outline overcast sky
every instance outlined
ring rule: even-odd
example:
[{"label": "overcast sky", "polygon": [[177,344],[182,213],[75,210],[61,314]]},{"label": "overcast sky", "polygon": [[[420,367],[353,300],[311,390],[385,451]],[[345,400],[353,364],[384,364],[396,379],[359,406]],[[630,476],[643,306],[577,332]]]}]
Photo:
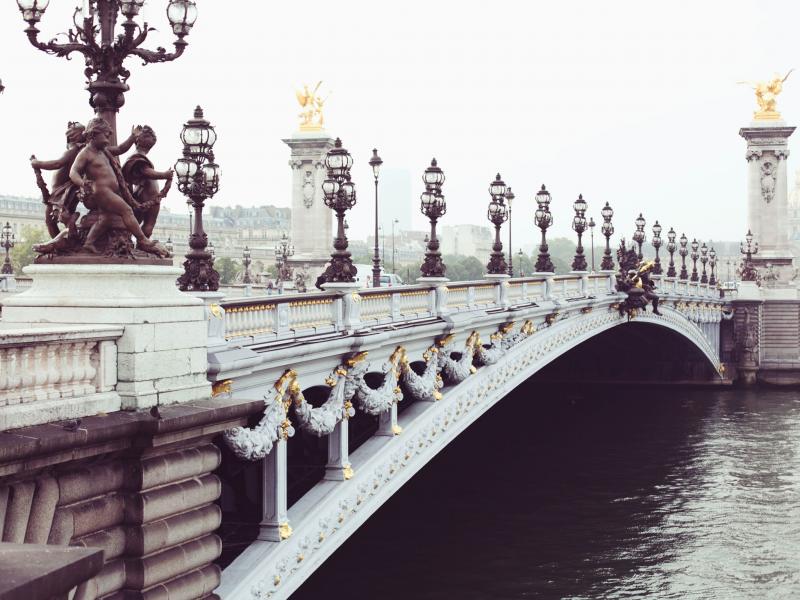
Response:
[{"label": "overcast sky", "polygon": [[[582,192],[596,221],[605,200],[615,208],[617,231],[629,236],[638,213],[680,232],[707,239],[740,239],[746,230],[744,142],[737,130],[750,122],[755,105],[753,92],[735,81],[761,79],[800,65],[800,4],[795,0],[775,0],[769,3],[739,0],[650,2],[638,1],[443,1],[243,2],[197,0],[199,15],[184,56],[172,63],[143,66],[129,58],[130,89],[118,120],[121,134],[137,123],[153,125],[160,141],[151,154],[157,168],[168,168],[180,154],[179,129],[199,102],[218,131],[216,157],[222,168],[222,190],[212,202],[222,205],[290,204],[289,148],[280,141],[297,129],[295,89],[321,79],[330,96],[325,111],[327,130],[352,152],[360,201],[348,218],[351,232],[366,231],[372,224],[372,180],[367,162],[375,145],[387,165],[413,173],[415,205],[422,186],[418,178],[434,155],[446,173],[447,223],[486,223],[487,185],[498,170],[515,191],[514,234],[517,240],[533,238],[534,192],[544,182],[552,193],[555,235],[567,235],[573,200]],[[69,62],[34,50],[23,33],[25,25],[13,0],[0,4],[0,76],[7,88],[0,100],[3,129],[1,194],[37,195],[27,157],[55,158],[63,151],[65,122],[91,118],[80,55]],[[52,0],[40,26],[44,40],[66,29],[75,0]],[[146,45],[171,47],[172,37],[165,15],[166,0],[149,0],[145,15],[158,30]],[[800,121],[800,74],[791,76],[777,105],[790,125]],[[182,196],[174,187],[166,203],[173,211],[185,210]],[[790,186],[793,176],[798,154],[790,158]],[[415,207],[415,226],[424,221]]]}]

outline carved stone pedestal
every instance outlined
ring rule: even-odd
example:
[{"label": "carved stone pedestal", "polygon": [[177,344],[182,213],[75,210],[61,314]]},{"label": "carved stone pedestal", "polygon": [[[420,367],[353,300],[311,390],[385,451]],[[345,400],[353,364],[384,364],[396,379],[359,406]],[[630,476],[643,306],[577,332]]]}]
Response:
[{"label": "carved stone pedestal", "polygon": [[179,291],[174,283],[181,269],[167,266],[116,264],[97,265],[52,264],[27,266],[24,271],[34,278],[30,289],[4,301],[1,326],[5,328],[40,327],[46,325],[117,325],[125,328],[117,343],[117,390],[124,409],[138,409],[159,405],[198,401],[210,396],[210,385],[206,378],[208,325],[203,300]]}]

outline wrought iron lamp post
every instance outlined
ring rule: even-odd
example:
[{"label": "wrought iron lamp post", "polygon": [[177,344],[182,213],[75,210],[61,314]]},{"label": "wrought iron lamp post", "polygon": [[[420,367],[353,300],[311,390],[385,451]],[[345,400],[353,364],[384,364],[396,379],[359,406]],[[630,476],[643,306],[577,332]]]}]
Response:
[{"label": "wrought iron lamp post", "polygon": [[717,285],[717,280],[715,274],[715,268],[717,264],[717,257],[715,249],[712,246],[709,251],[709,259],[710,273],[709,284],[713,286]]},{"label": "wrought iron lamp post", "polygon": [[512,192],[512,188],[508,186],[505,196],[507,206],[509,230],[508,233],[508,273],[510,277],[514,277],[513,258],[512,233],[512,223],[511,219],[512,207],[512,203],[515,198],[515,194]]},{"label": "wrought iron lamp post", "polygon": [[443,262],[439,248],[440,244],[436,234],[436,225],[439,218],[446,214],[446,203],[442,190],[442,186],[445,180],[445,176],[434,157],[424,173],[422,179],[426,189],[421,195],[421,212],[430,220],[431,230],[423,263],[420,270],[423,277],[428,278],[444,278],[446,273],[446,267]]},{"label": "wrought iron lamp post", "polygon": [[703,243],[700,250],[701,254],[700,259],[702,266],[702,273],[700,281],[702,283],[708,283],[708,278],[706,269],[706,265],[708,261],[708,248],[706,244],[707,243]]},{"label": "wrought iron lamp post", "polygon": [[670,258],[667,273],[667,277],[676,277],[676,272],[674,260],[674,254],[677,248],[676,239],[676,233],[673,228],[670,228],[668,234],[667,250],[669,254]]},{"label": "wrought iron lamp post", "polygon": [[189,239],[189,249],[184,264],[184,272],[177,281],[181,291],[217,291],[219,284],[219,275],[213,268],[214,255],[206,250],[208,239],[203,227],[202,213],[205,201],[215,195],[219,189],[219,167],[214,161],[213,147],[217,137],[213,126],[204,118],[202,109],[198,106],[195,110],[194,117],[184,125],[181,137],[184,146],[183,157],[176,162],[175,167],[179,190],[186,196],[194,210],[193,229]]},{"label": "wrought iron lamp post", "polygon": [[251,252],[248,246],[246,245],[243,251],[243,264],[244,270],[243,274],[242,283],[247,284],[252,284],[252,278],[250,269],[251,263]]},{"label": "wrought iron lamp post", "polygon": [[524,277],[523,260],[524,253],[523,252],[521,248],[520,248],[517,254],[518,255],[519,269],[520,277]]},{"label": "wrought iron lamp post", "polygon": [[587,222],[585,216],[585,212],[587,208],[587,203],[583,198],[581,193],[578,198],[573,204],[573,208],[575,212],[572,222],[572,228],[577,234],[578,238],[578,242],[575,255],[572,264],[572,271],[587,271],[587,265],[582,244],[582,236],[587,226]]},{"label": "wrought iron lamp post", "polygon": [[[399,224],[399,219],[392,219],[392,232],[391,236],[392,244],[392,273],[396,273],[396,256],[395,233],[395,225]],[[347,228],[347,225],[344,227]]]},{"label": "wrought iron lamp post", "polygon": [[[82,9],[76,9],[72,18],[73,26],[66,34],[66,40],[62,43],[56,42],[56,37],[45,43],[38,39],[39,31],[37,25],[49,4],[50,0],[16,0],[28,27],[25,31],[31,44],[43,52],[68,59],[73,52],[82,53],[86,67],[84,73],[88,80],[87,89],[90,93],[90,103],[96,114],[107,121],[116,135],[116,114],[125,101],[124,94],[130,89],[127,83],[130,73],[123,65],[126,58],[134,56],[142,60],[144,64],[171,61],[182,55],[188,43],[184,38],[188,35],[197,17],[197,9],[194,0],[170,0],[167,10],[167,17],[175,35],[174,52],[159,48],[154,51],[141,48],[151,30],[155,30],[147,23],[139,24],[135,20],[146,0],[84,0]],[[120,13],[127,19],[121,23],[123,32],[117,35],[115,29]]]},{"label": "wrought iron lamp post", "polygon": [[327,169],[327,179],[323,182],[322,187],[325,204],[335,212],[337,220],[337,234],[333,244],[334,248],[329,265],[323,274],[324,282],[329,283],[351,283],[355,281],[356,269],[353,265],[348,247],[348,242],[345,232],[345,213],[356,204],[356,194],[355,185],[350,178],[350,172],[353,162],[352,158],[348,151],[343,147],[340,139],[336,138],[334,148],[329,151],[325,159],[325,165]]},{"label": "wrought iron lamp post", "polygon": [[211,257],[212,261],[212,263],[215,259],[215,248],[213,242],[210,241],[207,249]]},{"label": "wrought iron lamp post", "polygon": [[555,269],[549,254],[549,248],[546,239],[546,231],[553,223],[553,217],[549,209],[549,205],[551,201],[551,197],[544,184],[536,195],[536,200],[538,208],[535,212],[535,225],[541,229],[541,240],[538,257],[535,267],[536,272],[546,273],[547,272],[554,273]]},{"label": "wrought iron lamp post", "polygon": [[593,274],[595,271],[595,259],[594,236],[594,229],[596,224],[592,217],[589,218],[588,226],[590,231],[591,251],[591,270]]},{"label": "wrought iron lamp post", "polygon": [[606,239],[606,245],[601,263],[601,270],[608,271],[614,270],[614,266],[611,249],[610,248],[610,238],[614,232],[614,228],[612,223],[612,219],[614,212],[607,201],[605,205],[601,210],[601,215],[603,219],[603,222],[601,226],[601,231]]},{"label": "wrought iron lamp post", "polygon": [[645,220],[640,212],[639,217],[635,220],[636,230],[632,236],[634,241],[638,246],[638,257],[639,261],[643,261],[643,253],[642,248],[643,244],[646,239],[644,228],[646,224]]},{"label": "wrought iron lamp post", "polygon": [[655,250],[655,262],[653,270],[653,273],[658,275],[662,274],[662,269],[659,254],[659,250],[662,244],[662,240],[661,236],[662,228],[657,219],[652,228],[653,236],[651,243]]},{"label": "wrought iron lamp post", "polygon": [[505,260],[500,234],[502,224],[509,219],[505,200],[506,186],[498,172],[494,181],[490,182],[489,191],[491,198],[487,212],[487,219],[495,226],[495,238],[490,259],[487,265],[487,273],[490,275],[506,275],[508,270],[507,264]]},{"label": "wrought iron lamp post", "polygon": [[687,244],[689,240],[683,233],[680,239],[680,244],[679,253],[682,260],[682,264],[679,278],[682,280],[688,280],[688,273],[686,265],[686,258],[688,254]]},{"label": "wrought iron lamp post", "polygon": [[752,263],[752,256],[758,253],[759,247],[757,241],[753,246],[753,235],[750,229],[745,237],[746,241],[746,246],[742,243],[740,243],[740,253],[745,254],[744,262],[740,273],[742,281],[758,281],[758,272]]},{"label": "wrought iron lamp post", "polygon": [[373,154],[369,162],[373,172],[375,188],[375,231],[372,278],[373,282],[373,287],[380,287],[380,281],[381,263],[379,250],[378,231],[378,216],[379,212],[378,195],[378,185],[380,168],[383,162],[378,154],[377,149],[373,149]]},{"label": "wrought iron lamp post", "polygon": [[699,257],[699,242],[694,238],[691,244],[691,252],[690,257],[693,262],[693,268],[691,276],[689,280],[695,282],[699,281],[697,266],[697,261]]},{"label": "wrought iron lamp post", "polygon": [[295,248],[284,232],[282,237],[275,246],[275,252],[277,271],[278,287],[281,292],[284,286],[284,282],[291,280],[292,272],[287,260],[295,254]]},{"label": "wrought iron lamp post", "polygon": [[9,252],[15,245],[15,234],[9,222],[7,222],[0,232],[0,245],[5,251],[5,256],[3,265],[0,274],[7,275],[13,275],[14,271]]},{"label": "wrought iron lamp post", "polygon": [[165,244],[165,247],[167,251],[170,255],[172,255],[174,250],[174,244],[171,239],[171,236],[168,236],[168,238]]}]

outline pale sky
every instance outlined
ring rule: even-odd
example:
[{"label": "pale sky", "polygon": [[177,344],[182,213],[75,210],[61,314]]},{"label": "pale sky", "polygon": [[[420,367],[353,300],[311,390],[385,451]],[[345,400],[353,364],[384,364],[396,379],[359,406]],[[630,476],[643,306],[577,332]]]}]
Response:
[{"label": "pale sky", "polygon": [[[779,0],[768,3],[742,0],[649,2],[643,1],[443,1],[243,2],[197,0],[199,15],[184,56],[174,62],[144,66],[136,59],[128,59],[130,91],[118,119],[121,134],[133,124],[152,124],[160,139],[151,155],[158,169],[170,167],[180,155],[179,131],[198,102],[217,129],[216,158],[222,169],[222,190],[211,202],[220,205],[290,204],[289,149],[281,140],[297,129],[295,89],[321,79],[330,96],[324,111],[329,134],[340,137],[353,156],[360,201],[348,217],[351,233],[372,229],[372,178],[367,162],[375,145],[386,165],[413,173],[415,206],[422,188],[419,177],[434,155],[445,172],[448,213],[442,222],[486,224],[487,186],[498,170],[517,195],[514,208],[514,245],[537,240],[532,220],[535,193],[543,182],[553,194],[554,235],[570,235],[571,203],[582,192],[596,221],[605,200],[614,207],[617,232],[629,236],[640,210],[650,226],[654,219],[693,238],[740,239],[746,230],[744,142],[737,130],[750,122],[755,105],[753,92],[735,81],[761,79],[800,65],[800,2]],[[24,35],[25,24],[13,0],[0,4],[0,76],[7,89],[0,99],[3,130],[1,194],[38,195],[28,156],[51,160],[63,152],[65,122],[91,118],[80,55],[68,61],[34,50]],[[76,0],[52,0],[40,26],[43,40],[67,29]],[[145,46],[173,48],[163,0],[149,0],[145,15],[157,29]],[[777,105],[790,125],[800,122],[800,70],[789,78]],[[186,210],[175,186],[166,202],[175,211]],[[798,154],[789,158],[791,184]],[[415,207],[415,225],[422,228],[424,220]]]}]

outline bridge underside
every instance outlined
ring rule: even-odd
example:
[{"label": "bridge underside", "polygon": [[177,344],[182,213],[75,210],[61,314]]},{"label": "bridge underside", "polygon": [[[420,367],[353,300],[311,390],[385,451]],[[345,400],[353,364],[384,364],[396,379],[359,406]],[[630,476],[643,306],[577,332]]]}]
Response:
[{"label": "bridge underside", "polygon": [[720,378],[716,370],[696,345],[675,331],[657,324],[635,321],[614,327],[577,345],[544,367],[533,376],[534,380],[543,381],[579,383],[606,383],[618,385],[633,385],[641,383],[676,384],[730,384],[730,380]]}]

